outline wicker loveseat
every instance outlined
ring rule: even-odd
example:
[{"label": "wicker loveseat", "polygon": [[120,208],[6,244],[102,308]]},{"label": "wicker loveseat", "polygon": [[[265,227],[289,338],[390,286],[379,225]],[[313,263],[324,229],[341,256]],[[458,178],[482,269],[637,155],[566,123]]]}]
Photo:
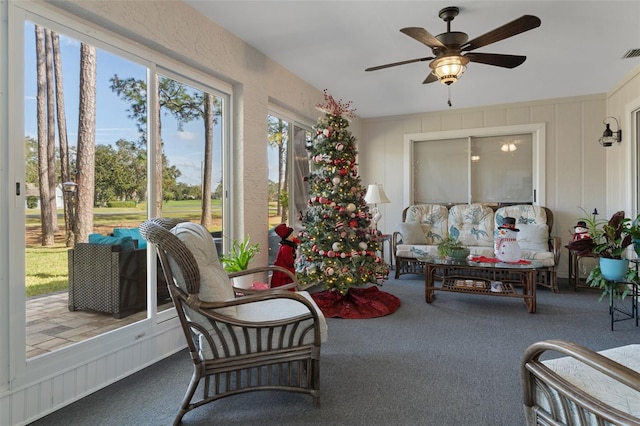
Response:
[{"label": "wicker loveseat", "polygon": [[519,231],[518,242],[522,249],[522,259],[540,261],[545,267],[538,270],[537,283],[557,292],[557,278],[556,269],[559,261],[560,249],[560,238],[550,236],[553,224],[553,212],[545,207],[526,204],[503,206],[489,205],[477,203],[448,205],[432,204],[420,204],[412,205],[404,209],[402,221],[392,236],[392,248],[396,265],[395,279],[399,278],[401,274],[420,274],[424,272],[424,263],[419,258],[437,255],[437,244],[448,236],[456,237],[469,248],[473,256],[494,257],[494,233],[496,228],[501,225],[504,217],[515,217]]}]

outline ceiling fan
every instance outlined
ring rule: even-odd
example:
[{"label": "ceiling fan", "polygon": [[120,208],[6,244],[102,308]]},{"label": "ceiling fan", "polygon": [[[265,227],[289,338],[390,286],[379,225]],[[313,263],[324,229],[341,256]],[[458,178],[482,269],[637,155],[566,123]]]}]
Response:
[{"label": "ceiling fan", "polygon": [[466,69],[466,65],[470,62],[480,63],[507,68],[514,68],[520,65],[526,60],[526,56],[485,53],[476,53],[471,51],[533,29],[541,25],[541,21],[537,16],[526,15],[471,40],[465,32],[451,32],[451,21],[459,14],[460,8],[454,6],[441,9],[438,16],[447,23],[447,32],[434,36],[423,28],[417,27],[409,27],[400,29],[401,32],[431,48],[434,56],[412,59],[368,68],[364,71],[373,71],[406,64],[431,60],[429,65],[432,70],[423,82],[423,84],[431,83],[439,80],[442,84],[450,85],[458,80]]}]

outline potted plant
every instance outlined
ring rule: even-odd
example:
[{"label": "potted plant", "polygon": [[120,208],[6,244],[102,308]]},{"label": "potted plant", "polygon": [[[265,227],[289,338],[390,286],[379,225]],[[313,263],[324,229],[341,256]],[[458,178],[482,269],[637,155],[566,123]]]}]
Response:
[{"label": "potted plant", "polygon": [[612,294],[614,298],[624,299],[630,291],[630,287],[626,283],[636,281],[638,278],[638,274],[636,273],[635,268],[629,269],[629,267],[619,281],[612,281],[606,278],[603,274],[600,265],[596,265],[590,272],[586,280],[592,288],[593,287],[601,288],[602,292],[599,299],[600,301],[606,296]]},{"label": "potted plant", "polygon": [[442,258],[460,259],[464,259],[470,254],[470,250],[456,238],[449,236],[445,238],[438,244],[437,249],[438,256]]},{"label": "potted plant", "polygon": [[591,239],[576,241],[584,251],[589,247],[591,252],[599,257],[599,265],[590,271],[586,281],[590,286],[599,288],[603,290],[601,298],[610,293],[621,298],[627,295],[628,287],[619,281],[634,281],[637,277],[635,271],[629,269],[629,261],[622,256],[627,247],[632,244],[632,236],[630,232],[630,219],[624,217],[624,211],[617,212],[606,222],[596,220],[597,210],[595,210],[591,218],[580,219],[587,223]]},{"label": "potted plant", "polygon": [[[248,234],[245,239],[240,243],[236,240],[231,241],[233,242],[228,254],[221,256],[221,261],[225,270],[230,273],[243,271],[248,269],[248,265],[259,251],[259,244],[250,244],[250,237]],[[252,274],[234,278],[234,284],[236,287],[249,288],[253,283],[253,278]]]}]

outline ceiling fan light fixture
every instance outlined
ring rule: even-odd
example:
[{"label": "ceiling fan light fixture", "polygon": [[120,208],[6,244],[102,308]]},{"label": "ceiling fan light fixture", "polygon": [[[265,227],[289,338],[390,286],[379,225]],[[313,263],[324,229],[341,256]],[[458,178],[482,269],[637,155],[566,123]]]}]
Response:
[{"label": "ceiling fan light fixture", "polygon": [[438,78],[440,82],[446,85],[450,85],[458,80],[462,75],[465,72],[469,59],[463,56],[457,55],[450,55],[438,58],[432,61],[429,65],[432,69],[434,75]]}]

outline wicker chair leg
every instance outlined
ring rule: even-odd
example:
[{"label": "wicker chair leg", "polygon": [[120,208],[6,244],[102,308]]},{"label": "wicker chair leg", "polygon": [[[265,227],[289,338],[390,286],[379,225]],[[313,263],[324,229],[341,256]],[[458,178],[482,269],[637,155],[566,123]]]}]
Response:
[{"label": "wicker chair leg", "polygon": [[191,410],[191,401],[197,389],[199,382],[202,377],[197,367],[196,367],[186,392],[181,404],[180,408],[174,420],[173,425],[176,426],[180,424],[182,419],[187,412]]}]

